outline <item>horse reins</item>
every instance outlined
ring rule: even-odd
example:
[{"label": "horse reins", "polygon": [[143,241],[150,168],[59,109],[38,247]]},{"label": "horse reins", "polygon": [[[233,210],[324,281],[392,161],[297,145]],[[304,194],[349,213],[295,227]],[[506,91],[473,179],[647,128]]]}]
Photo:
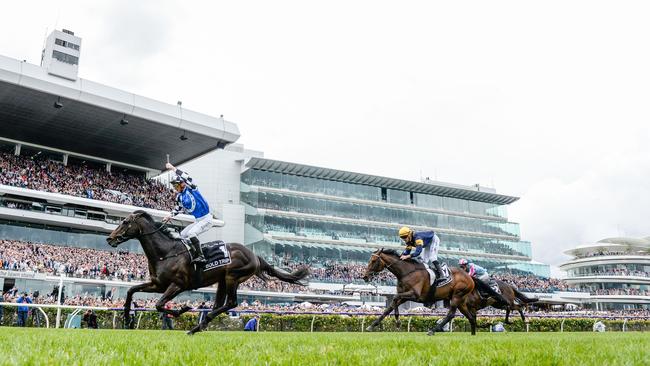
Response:
[{"label": "horse reins", "polygon": [[[371,256],[372,257],[376,256],[377,257],[378,257],[384,266],[384,269],[388,269],[394,264],[398,261],[397,260],[387,265],[387,262],[378,254],[373,253]],[[411,271],[401,276],[404,277],[405,277],[416,271],[420,271],[421,269],[416,268]],[[378,274],[378,272],[376,272],[372,275],[374,276]],[[427,268],[423,269],[426,270],[426,269]]]},{"label": "horse reins", "polygon": [[[146,236],[154,234],[162,230],[162,229],[167,227],[167,223],[163,222],[160,226],[160,227],[155,230],[148,233],[143,233],[145,232],[140,231],[140,236]],[[184,251],[180,251],[182,252],[177,252],[175,253],[169,254],[163,257],[159,257],[159,261],[161,261],[174,257],[176,257],[185,253]],[[182,243],[182,240],[181,243],[185,248],[185,244]],[[188,253],[189,255],[189,249],[188,251],[186,247],[185,249],[186,249]]]}]

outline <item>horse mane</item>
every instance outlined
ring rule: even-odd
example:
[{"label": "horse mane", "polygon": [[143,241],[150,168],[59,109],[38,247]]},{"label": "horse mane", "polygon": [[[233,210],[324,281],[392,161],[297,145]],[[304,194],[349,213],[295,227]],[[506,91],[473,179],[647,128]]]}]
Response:
[{"label": "horse mane", "polygon": [[400,256],[400,254],[394,249],[384,249],[380,252],[390,255],[395,256]]},{"label": "horse mane", "polygon": [[143,210],[137,210],[133,212],[133,214],[138,215],[146,220],[150,223],[157,229],[159,229],[163,224],[162,222],[156,221],[154,219],[149,213]]}]

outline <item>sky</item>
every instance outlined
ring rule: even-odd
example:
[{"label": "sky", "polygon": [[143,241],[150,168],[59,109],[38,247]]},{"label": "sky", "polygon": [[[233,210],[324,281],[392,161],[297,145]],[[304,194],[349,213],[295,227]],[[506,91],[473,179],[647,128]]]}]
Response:
[{"label": "sky", "polygon": [[44,37],[53,29],[68,28],[83,39],[79,76],[172,104],[181,99],[184,107],[237,122],[246,148],[263,151],[268,158],[413,180],[423,177],[460,184],[480,184],[496,188],[499,193],[522,197],[509,208],[510,219],[521,224],[522,239],[533,242],[533,259],[555,265],[569,258],[561,253],[572,247],[613,236],[649,237],[650,188],[650,50],[648,46],[650,3],[643,1],[452,1],[191,1],[25,1],[4,3],[0,21],[0,54],[38,64]]}]

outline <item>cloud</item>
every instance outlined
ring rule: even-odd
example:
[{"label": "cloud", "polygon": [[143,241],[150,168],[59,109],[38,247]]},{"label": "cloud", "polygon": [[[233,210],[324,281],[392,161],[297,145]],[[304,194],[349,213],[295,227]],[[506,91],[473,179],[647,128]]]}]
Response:
[{"label": "cloud", "polygon": [[531,186],[517,205],[513,207],[512,214],[522,220],[522,237],[533,242],[533,257],[543,262],[557,265],[568,259],[562,252],[576,246],[597,241],[604,238],[621,236],[642,237],[650,235],[650,225],[648,221],[650,214],[650,194],[647,189],[650,185],[650,153],[635,149],[629,151],[617,152],[594,163],[581,177],[570,181],[554,178],[545,179]]}]

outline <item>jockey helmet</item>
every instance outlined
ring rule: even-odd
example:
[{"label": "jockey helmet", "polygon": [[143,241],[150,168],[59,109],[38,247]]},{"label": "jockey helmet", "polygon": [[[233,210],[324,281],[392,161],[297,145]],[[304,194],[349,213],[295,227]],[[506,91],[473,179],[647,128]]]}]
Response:
[{"label": "jockey helmet", "polygon": [[176,175],[170,180],[170,183],[175,186],[184,183],[183,179],[180,176]]},{"label": "jockey helmet", "polygon": [[466,265],[468,264],[468,260],[463,258],[460,258],[458,264],[461,266]]},{"label": "jockey helmet", "polygon": [[406,241],[412,233],[412,229],[406,226],[403,227],[399,229],[399,237],[404,240]]}]

